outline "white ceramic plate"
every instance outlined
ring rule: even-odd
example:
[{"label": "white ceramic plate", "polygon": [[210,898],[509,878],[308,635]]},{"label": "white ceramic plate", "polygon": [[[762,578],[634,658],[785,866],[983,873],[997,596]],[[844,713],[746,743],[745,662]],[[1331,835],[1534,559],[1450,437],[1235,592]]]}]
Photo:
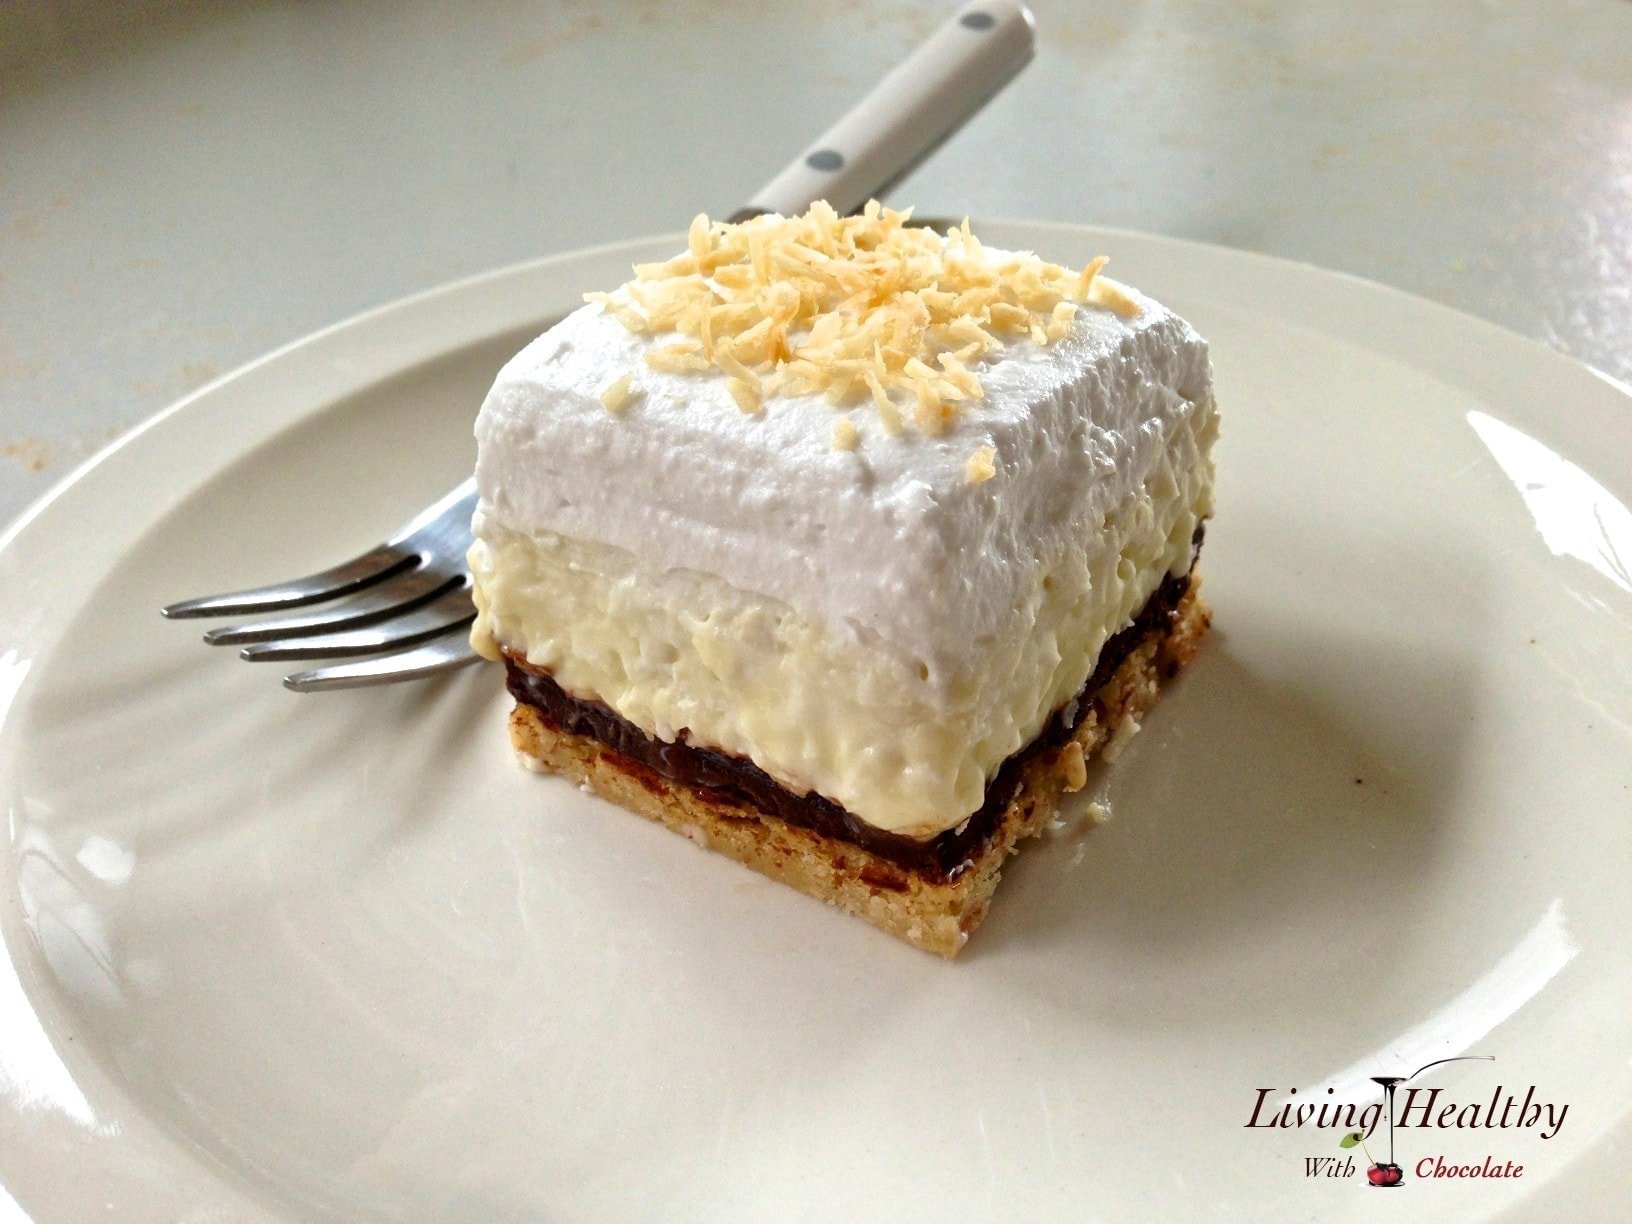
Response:
[{"label": "white ceramic plate", "polygon": [[[23,521],[0,546],[0,767],[11,840],[0,873],[0,1197],[41,1218],[744,1219],[1566,1217],[1627,1198],[1632,1031],[1632,789],[1632,399],[1588,370],[1485,324],[1378,286],[1260,257],[1113,231],[991,223],[987,237],[1071,263],[1105,251],[1119,273],[1190,317],[1213,342],[1224,420],[1217,516],[1203,558],[1217,634],[1114,770],[1094,777],[1112,821],[1038,844],[1013,863],[992,915],[958,963],[941,963],[510,760],[499,677],[486,669],[419,686],[300,697],[156,613],[166,600],[305,571],[365,546],[469,470],[471,416],[495,368],[547,320],[677,240],[641,242],[522,266],[419,296],[309,338],[203,390],[98,457]],[[1371,1080],[1456,1053],[1495,1056],[1433,1068],[1411,1085],[1481,1106],[1500,1090],[1568,1108],[1560,1128],[1398,1129],[1399,1190],[1307,1174],[1306,1157],[1341,1156],[1338,1127],[1250,1128],[1289,1102],[1378,1100]],[[1522,1163],[1517,1180],[1420,1178],[1418,1161]]]}]

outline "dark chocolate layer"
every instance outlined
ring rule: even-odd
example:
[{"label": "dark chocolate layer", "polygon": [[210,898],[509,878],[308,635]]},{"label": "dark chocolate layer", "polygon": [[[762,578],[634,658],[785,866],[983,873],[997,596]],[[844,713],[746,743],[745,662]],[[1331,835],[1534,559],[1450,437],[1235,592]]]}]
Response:
[{"label": "dark chocolate layer", "polygon": [[[516,700],[534,708],[547,724],[560,731],[587,737],[670,780],[718,798],[748,805],[794,824],[863,848],[903,868],[939,881],[955,878],[978,856],[1019,787],[1024,768],[1034,757],[1065,742],[1078,723],[1080,711],[1152,630],[1168,631],[1191,581],[1189,575],[1167,576],[1131,623],[1104,643],[1095,670],[1077,696],[1060,709],[1032,742],[1006,760],[988,785],[982,807],[962,825],[923,841],[873,827],[832,801],[813,792],[801,796],[790,792],[749,760],[688,743],[684,728],[674,744],[655,739],[602,703],[569,695],[548,675],[506,658],[507,687]],[[1202,531],[1198,527],[1194,549],[1199,553]]]}]

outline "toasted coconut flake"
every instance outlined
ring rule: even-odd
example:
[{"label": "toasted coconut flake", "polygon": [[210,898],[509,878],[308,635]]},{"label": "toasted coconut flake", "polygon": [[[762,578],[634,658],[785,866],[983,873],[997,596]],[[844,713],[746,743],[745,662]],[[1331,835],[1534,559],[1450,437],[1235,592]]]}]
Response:
[{"label": "toasted coconut flake", "polygon": [[1121,317],[1135,317],[1141,313],[1141,306],[1128,292],[1125,286],[1104,276],[1096,276],[1092,282],[1090,296],[1093,303],[1110,309]]},{"label": "toasted coconut flake", "polygon": [[[985,322],[991,327],[999,331],[1007,333],[1026,332],[1034,325],[1034,319],[1032,313],[1022,306],[1009,302],[994,301],[985,307]],[[977,326],[982,321],[975,318]]]},{"label": "toasted coconut flake", "polygon": [[832,444],[835,449],[842,451],[853,451],[857,449],[859,442],[859,433],[853,421],[847,416],[840,416],[834,425],[832,435]]},{"label": "toasted coconut flake", "polygon": [[633,373],[626,373],[607,386],[601,393],[601,401],[608,411],[616,413],[625,407],[631,397],[634,377]]},{"label": "toasted coconut flake", "polygon": [[700,213],[693,219],[688,232],[688,247],[693,257],[700,260],[707,256],[711,249],[711,224],[706,214]]},{"label": "toasted coconut flake", "polygon": [[959,354],[949,353],[941,353],[937,359],[945,372],[946,380],[958,390],[961,398],[984,399],[984,390],[975,374],[963,365],[963,359]]},{"label": "toasted coconut flake", "polygon": [[587,293],[583,295],[586,302],[598,304],[612,314],[630,331],[639,334],[649,334],[652,330],[650,321],[637,310],[626,302],[622,301],[607,293]]},{"label": "toasted coconut flake", "polygon": [[937,436],[946,432],[951,423],[954,411],[951,406],[940,399],[933,384],[925,381],[915,383],[917,398],[914,406],[913,421],[919,432],[929,436]]},{"label": "toasted coconut flake", "polygon": [[1054,306],[1045,329],[1047,340],[1052,343],[1064,338],[1070,331],[1078,308],[1076,303],[1068,301],[1061,301]]},{"label": "toasted coconut flake", "polygon": [[644,360],[652,369],[673,373],[693,373],[707,371],[712,365],[695,342],[680,342],[645,352]]},{"label": "toasted coconut flake", "polygon": [[1073,295],[1074,300],[1081,302],[1087,301],[1093,282],[1100,272],[1108,264],[1108,257],[1101,255],[1089,261],[1085,266],[1079,277],[1075,291]]},{"label": "toasted coconut flake", "polygon": [[678,373],[721,371],[738,406],[757,414],[770,394],[818,395],[837,405],[869,400],[886,433],[902,432],[904,404],[915,428],[924,434],[943,434],[969,405],[984,398],[979,369],[1013,338],[1048,345],[1069,335],[1081,303],[1134,315],[1139,308],[1122,287],[1099,275],[1106,261],[1098,257],[1077,273],[1028,255],[993,256],[974,235],[967,220],[945,236],[906,225],[911,212],[886,209],[872,200],[859,216],[841,217],[823,201],[798,217],[760,216],[738,225],[716,223],[700,214],[689,227],[685,252],[667,261],[636,265],[635,278],[617,293],[585,295],[637,333],[677,333],[680,341],[649,351],[645,359],[653,369]]},{"label": "toasted coconut flake", "polygon": [[752,392],[756,401],[760,398],[762,391],[762,382],[758,375],[747,367],[725,348],[720,348],[713,353],[714,363],[735,381],[744,385]]},{"label": "toasted coconut flake", "polygon": [[882,405],[876,405],[876,409],[882,428],[887,435],[898,436],[904,432],[904,421],[899,409],[892,401],[885,399]]},{"label": "toasted coconut flake", "polygon": [[977,449],[970,458],[966,466],[966,480],[972,484],[979,484],[991,479],[996,475],[995,459],[996,453],[994,446],[989,445]]},{"label": "toasted coconut flake", "polygon": [[727,383],[728,389],[740,410],[749,415],[757,415],[763,412],[763,405],[759,391],[756,387],[733,377]]}]

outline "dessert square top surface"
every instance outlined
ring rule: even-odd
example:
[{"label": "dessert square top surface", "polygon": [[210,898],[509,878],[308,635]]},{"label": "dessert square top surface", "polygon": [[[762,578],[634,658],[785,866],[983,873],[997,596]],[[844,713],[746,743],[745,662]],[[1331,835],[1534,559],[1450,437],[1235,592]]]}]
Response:
[{"label": "dessert square top surface", "polygon": [[907,225],[908,216],[871,205],[862,216],[841,218],[821,204],[801,218],[761,217],[736,226],[696,219],[685,251],[666,263],[640,266],[631,282],[591,300],[527,347],[503,369],[478,418],[480,514],[505,529],[564,535],[624,548],[650,570],[695,569],[788,605],[831,631],[904,645],[934,666],[998,629],[1058,551],[1089,536],[1161,466],[1171,436],[1211,394],[1206,345],[1180,317],[1102,274],[1103,259],[1069,270],[1027,254],[986,249],[965,225],[946,234]]}]

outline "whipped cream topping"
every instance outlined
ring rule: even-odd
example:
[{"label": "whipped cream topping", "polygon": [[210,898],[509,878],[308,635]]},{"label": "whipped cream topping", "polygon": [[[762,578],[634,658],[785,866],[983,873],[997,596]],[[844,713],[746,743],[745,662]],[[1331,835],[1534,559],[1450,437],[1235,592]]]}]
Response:
[{"label": "whipped cream topping", "polygon": [[[1140,311],[1132,317],[1089,305],[1078,311],[1066,335],[1043,346],[1025,338],[1006,344],[980,371],[985,397],[937,436],[887,433],[872,413],[850,413],[854,449],[832,446],[838,412],[819,396],[772,393],[755,415],[745,414],[718,375],[654,370],[643,358],[664,340],[631,332],[600,302],[577,310],[505,365],[477,418],[478,533],[550,533],[618,548],[652,578],[677,570],[701,572],[785,606],[841,643],[885,644],[915,660],[932,683],[953,684],[963,662],[1002,632],[1066,549],[1091,547],[1106,521],[1159,469],[1175,432],[1211,397],[1206,343],[1181,319],[1145,296],[1131,294]],[[633,375],[614,413],[603,394],[624,375]]]}]

